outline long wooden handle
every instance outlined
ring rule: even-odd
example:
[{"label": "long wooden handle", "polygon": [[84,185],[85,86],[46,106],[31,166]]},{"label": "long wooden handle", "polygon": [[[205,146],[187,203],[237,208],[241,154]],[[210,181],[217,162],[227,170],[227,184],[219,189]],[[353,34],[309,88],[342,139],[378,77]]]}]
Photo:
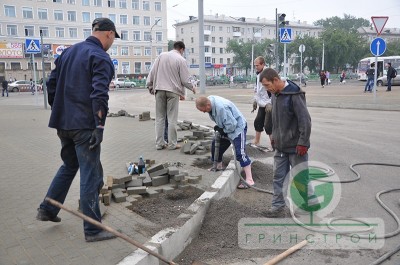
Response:
[{"label": "long wooden handle", "polygon": [[305,240],[295,245],[283,252],[266,263],[263,265],[272,265],[276,264],[280,261],[287,257],[289,255],[293,253],[304,246],[308,243],[307,240]]},{"label": "long wooden handle", "polygon": [[68,208],[62,204],[50,198],[47,197],[44,199],[53,205],[70,213],[81,218],[82,219],[107,231],[121,238],[135,246],[139,248],[156,257],[166,263],[172,265],[177,265],[177,264],[173,262],[168,260],[164,257],[148,248],[136,241],[126,235],[119,232],[114,229],[95,220],[77,211]]}]

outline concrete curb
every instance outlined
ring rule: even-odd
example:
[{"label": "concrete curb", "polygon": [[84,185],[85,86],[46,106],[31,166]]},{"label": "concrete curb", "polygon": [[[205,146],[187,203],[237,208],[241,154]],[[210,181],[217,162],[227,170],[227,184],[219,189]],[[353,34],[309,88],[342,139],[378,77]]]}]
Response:
[{"label": "concrete curb", "polygon": [[[189,218],[182,227],[174,228],[167,228],[162,230],[152,237],[150,241],[145,246],[153,250],[171,261],[178,256],[191,242],[198,234],[201,228],[202,223],[211,201],[212,200],[218,200],[231,195],[236,188],[239,178],[235,173],[235,161],[232,160],[224,172],[219,176],[211,187],[211,191],[206,191],[188,207],[185,213],[181,214],[178,218]],[[164,264],[163,262],[140,249],[139,248],[116,265],[147,265]]]}]

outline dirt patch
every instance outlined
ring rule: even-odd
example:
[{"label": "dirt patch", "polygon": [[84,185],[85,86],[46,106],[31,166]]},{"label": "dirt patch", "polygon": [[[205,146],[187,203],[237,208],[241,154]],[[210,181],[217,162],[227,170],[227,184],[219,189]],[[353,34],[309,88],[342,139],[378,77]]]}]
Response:
[{"label": "dirt patch", "polygon": [[167,194],[163,193],[157,197],[151,198],[145,198],[133,207],[133,211],[148,220],[157,225],[156,227],[146,227],[143,225],[142,229],[149,234],[153,235],[164,228],[181,226],[186,220],[177,217],[187,209],[203,192],[202,190],[192,187],[187,188],[189,189],[180,190],[182,189],[177,189],[172,192]]},{"label": "dirt patch", "polygon": [[[244,190],[237,190],[231,197],[212,202],[204,220],[199,236],[187,247],[183,253],[174,260],[181,265],[190,264],[195,260],[206,262],[213,262],[221,264],[228,264],[257,257],[264,257],[268,255],[279,253],[279,250],[246,250],[239,248],[237,241],[238,237],[237,226],[240,219],[246,217],[263,217],[262,212],[266,210],[271,204],[272,195],[250,189]],[[265,164],[259,161],[254,161],[252,165],[252,173],[257,187],[265,189],[272,189],[272,165]]]}]

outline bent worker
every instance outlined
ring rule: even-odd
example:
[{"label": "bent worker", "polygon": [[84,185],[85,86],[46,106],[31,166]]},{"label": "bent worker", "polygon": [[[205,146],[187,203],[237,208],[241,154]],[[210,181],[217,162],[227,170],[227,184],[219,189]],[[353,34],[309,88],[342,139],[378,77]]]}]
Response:
[{"label": "bent worker", "polygon": [[222,165],[222,158],[224,153],[233,142],[236,158],[240,163],[241,166],[244,170],[246,177],[246,183],[240,183],[238,186],[239,189],[246,189],[254,185],[254,181],[252,177],[251,166],[251,161],[245,151],[246,142],[247,124],[246,120],[242,114],[232,102],[224,98],[217,96],[211,96],[205,97],[203,96],[196,99],[196,108],[204,113],[208,113],[212,121],[216,123],[214,130],[219,132],[224,137],[221,137],[218,157],[214,157],[215,145],[215,138],[213,139],[211,152],[212,162],[217,161],[217,167],[213,170],[223,170]]}]

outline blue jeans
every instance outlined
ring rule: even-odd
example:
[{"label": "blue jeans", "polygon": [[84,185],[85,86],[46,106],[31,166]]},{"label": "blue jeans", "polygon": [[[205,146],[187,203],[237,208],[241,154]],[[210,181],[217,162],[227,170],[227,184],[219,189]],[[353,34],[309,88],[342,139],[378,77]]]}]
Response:
[{"label": "blue jeans", "polygon": [[[103,169],[100,160],[100,146],[92,150],[89,150],[89,142],[92,134],[92,130],[58,130],[57,134],[61,141],[61,157],[63,161],[63,165],[59,169],[54,178],[50,186],[46,196],[55,200],[63,204],[76,173],[80,168],[80,204],[82,212],[86,215],[100,222],[101,222],[101,215],[99,205],[99,192],[103,185]],[[40,208],[46,210],[51,216],[55,217],[59,213],[60,209],[52,205],[46,201],[42,201]],[[84,221],[84,231],[85,235],[93,235],[98,233],[103,230],[94,225]]]},{"label": "blue jeans", "polygon": [[387,77],[387,90],[390,91],[391,91],[391,87],[392,79],[391,77]]},{"label": "blue jeans", "polygon": [[[301,163],[308,161],[308,153],[303,156],[299,156],[294,153],[284,153],[279,151],[275,151],[274,158],[274,164],[273,168],[274,170],[273,183],[273,187],[274,193],[272,201],[272,205],[274,208],[278,208],[282,207],[286,205],[283,194],[283,190],[288,188],[287,183],[284,181],[289,181],[289,175],[290,169]],[[306,192],[303,196],[302,192],[301,194],[303,198],[307,199]],[[308,182],[308,175],[306,180],[305,178],[303,182]],[[304,184],[307,186],[307,183],[301,183]]]},{"label": "blue jeans", "polygon": [[369,78],[368,77],[367,82],[365,86],[365,90],[363,91],[371,91],[373,87],[374,83],[374,78]]},{"label": "blue jeans", "polygon": [[[240,162],[241,167],[243,167],[247,166],[251,164],[251,160],[250,159],[247,155],[245,151],[247,126],[246,126],[243,132],[236,137],[233,141],[234,147],[235,148],[236,160]],[[211,149],[211,157],[212,161],[222,162],[222,158],[224,153],[229,147],[231,144],[230,140],[226,138],[221,137],[220,142],[220,144],[219,153],[217,158],[214,157],[215,145],[215,138],[213,139]]]}]

